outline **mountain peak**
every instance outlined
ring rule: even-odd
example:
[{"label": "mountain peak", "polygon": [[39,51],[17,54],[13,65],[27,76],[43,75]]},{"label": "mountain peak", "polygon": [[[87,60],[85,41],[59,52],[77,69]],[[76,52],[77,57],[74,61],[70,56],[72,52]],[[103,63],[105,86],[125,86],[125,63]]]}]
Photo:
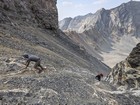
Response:
[{"label": "mountain peak", "polygon": [[123,6],[133,8],[138,6],[139,8],[140,2],[140,1],[129,1],[129,2],[121,4],[120,6]]},{"label": "mountain peak", "polygon": [[97,11],[105,11],[107,9],[104,8],[102,8]]}]

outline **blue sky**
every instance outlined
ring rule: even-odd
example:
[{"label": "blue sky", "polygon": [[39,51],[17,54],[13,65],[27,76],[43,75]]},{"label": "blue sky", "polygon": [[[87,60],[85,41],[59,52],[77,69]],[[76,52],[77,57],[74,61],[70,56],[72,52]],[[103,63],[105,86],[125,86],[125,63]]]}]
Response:
[{"label": "blue sky", "polygon": [[[98,10],[102,8],[108,9],[113,8],[120,5],[120,4],[125,3],[131,0],[57,0],[57,6],[58,10],[59,20],[62,20],[63,18],[70,17],[74,17],[80,15],[84,15],[88,13],[94,13]],[[132,0],[135,1],[140,1],[140,0]]]}]

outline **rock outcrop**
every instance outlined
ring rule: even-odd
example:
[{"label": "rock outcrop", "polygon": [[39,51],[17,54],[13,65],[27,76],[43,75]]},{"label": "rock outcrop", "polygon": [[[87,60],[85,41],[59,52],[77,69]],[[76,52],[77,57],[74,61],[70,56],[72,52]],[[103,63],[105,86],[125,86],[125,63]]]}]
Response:
[{"label": "rock outcrop", "polygon": [[56,0],[23,0],[1,0],[0,3],[0,23],[3,24],[10,23],[8,24],[15,25],[25,24],[27,25],[38,26],[44,28],[53,29],[57,29],[58,27],[58,15],[56,5]]},{"label": "rock outcrop", "polygon": [[110,79],[110,82],[114,84],[116,84],[125,88],[122,89],[136,89],[140,88],[140,64],[139,66],[140,62],[139,64],[140,55],[139,57],[140,47],[140,42],[132,51],[127,58],[123,61],[117,64],[116,65],[112,70],[110,74],[108,75],[108,79]]},{"label": "rock outcrop", "polygon": [[140,58],[139,60],[140,56],[140,53],[139,55],[140,51],[140,43],[138,44],[137,45],[132,51],[127,58],[127,60],[132,68],[138,68],[140,65]]}]

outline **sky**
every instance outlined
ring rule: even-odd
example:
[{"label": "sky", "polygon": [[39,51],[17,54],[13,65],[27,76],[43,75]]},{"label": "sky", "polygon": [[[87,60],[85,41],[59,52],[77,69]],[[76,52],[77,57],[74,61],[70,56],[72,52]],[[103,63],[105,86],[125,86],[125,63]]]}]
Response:
[{"label": "sky", "polygon": [[[57,4],[58,12],[59,20],[61,20],[67,17],[72,17],[72,18],[79,15],[85,15],[89,13],[94,13],[98,10],[102,8],[109,9],[116,7],[122,4],[123,3],[125,3],[131,1],[131,0],[57,0]],[[140,0],[132,0],[134,1],[140,1]]]}]

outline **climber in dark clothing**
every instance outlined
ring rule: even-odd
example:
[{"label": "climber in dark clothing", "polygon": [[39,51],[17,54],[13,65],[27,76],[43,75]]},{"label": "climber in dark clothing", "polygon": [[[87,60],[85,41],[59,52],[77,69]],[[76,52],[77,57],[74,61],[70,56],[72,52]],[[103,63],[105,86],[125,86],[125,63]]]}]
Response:
[{"label": "climber in dark clothing", "polygon": [[99,74],[94,78],[96,79],[100,81],[101,81],[101,78],[103,78],[103,74],[101,74],[103,73]]},{"label": "climber in dark clothing", "polygon": [[[26,67],[25,67],[26,69],[29,65],[31,61],[35,62],[34,68],[39,70],[38,74],[39,72],[40,74],[43,70],[43,68],[40,63],[41,63],[41,61],[39,57],[35,55],[25,54],[22,56],[27,59],[26,63]],[[40,67],[40,68],[39,69],[39,67]]]}]

